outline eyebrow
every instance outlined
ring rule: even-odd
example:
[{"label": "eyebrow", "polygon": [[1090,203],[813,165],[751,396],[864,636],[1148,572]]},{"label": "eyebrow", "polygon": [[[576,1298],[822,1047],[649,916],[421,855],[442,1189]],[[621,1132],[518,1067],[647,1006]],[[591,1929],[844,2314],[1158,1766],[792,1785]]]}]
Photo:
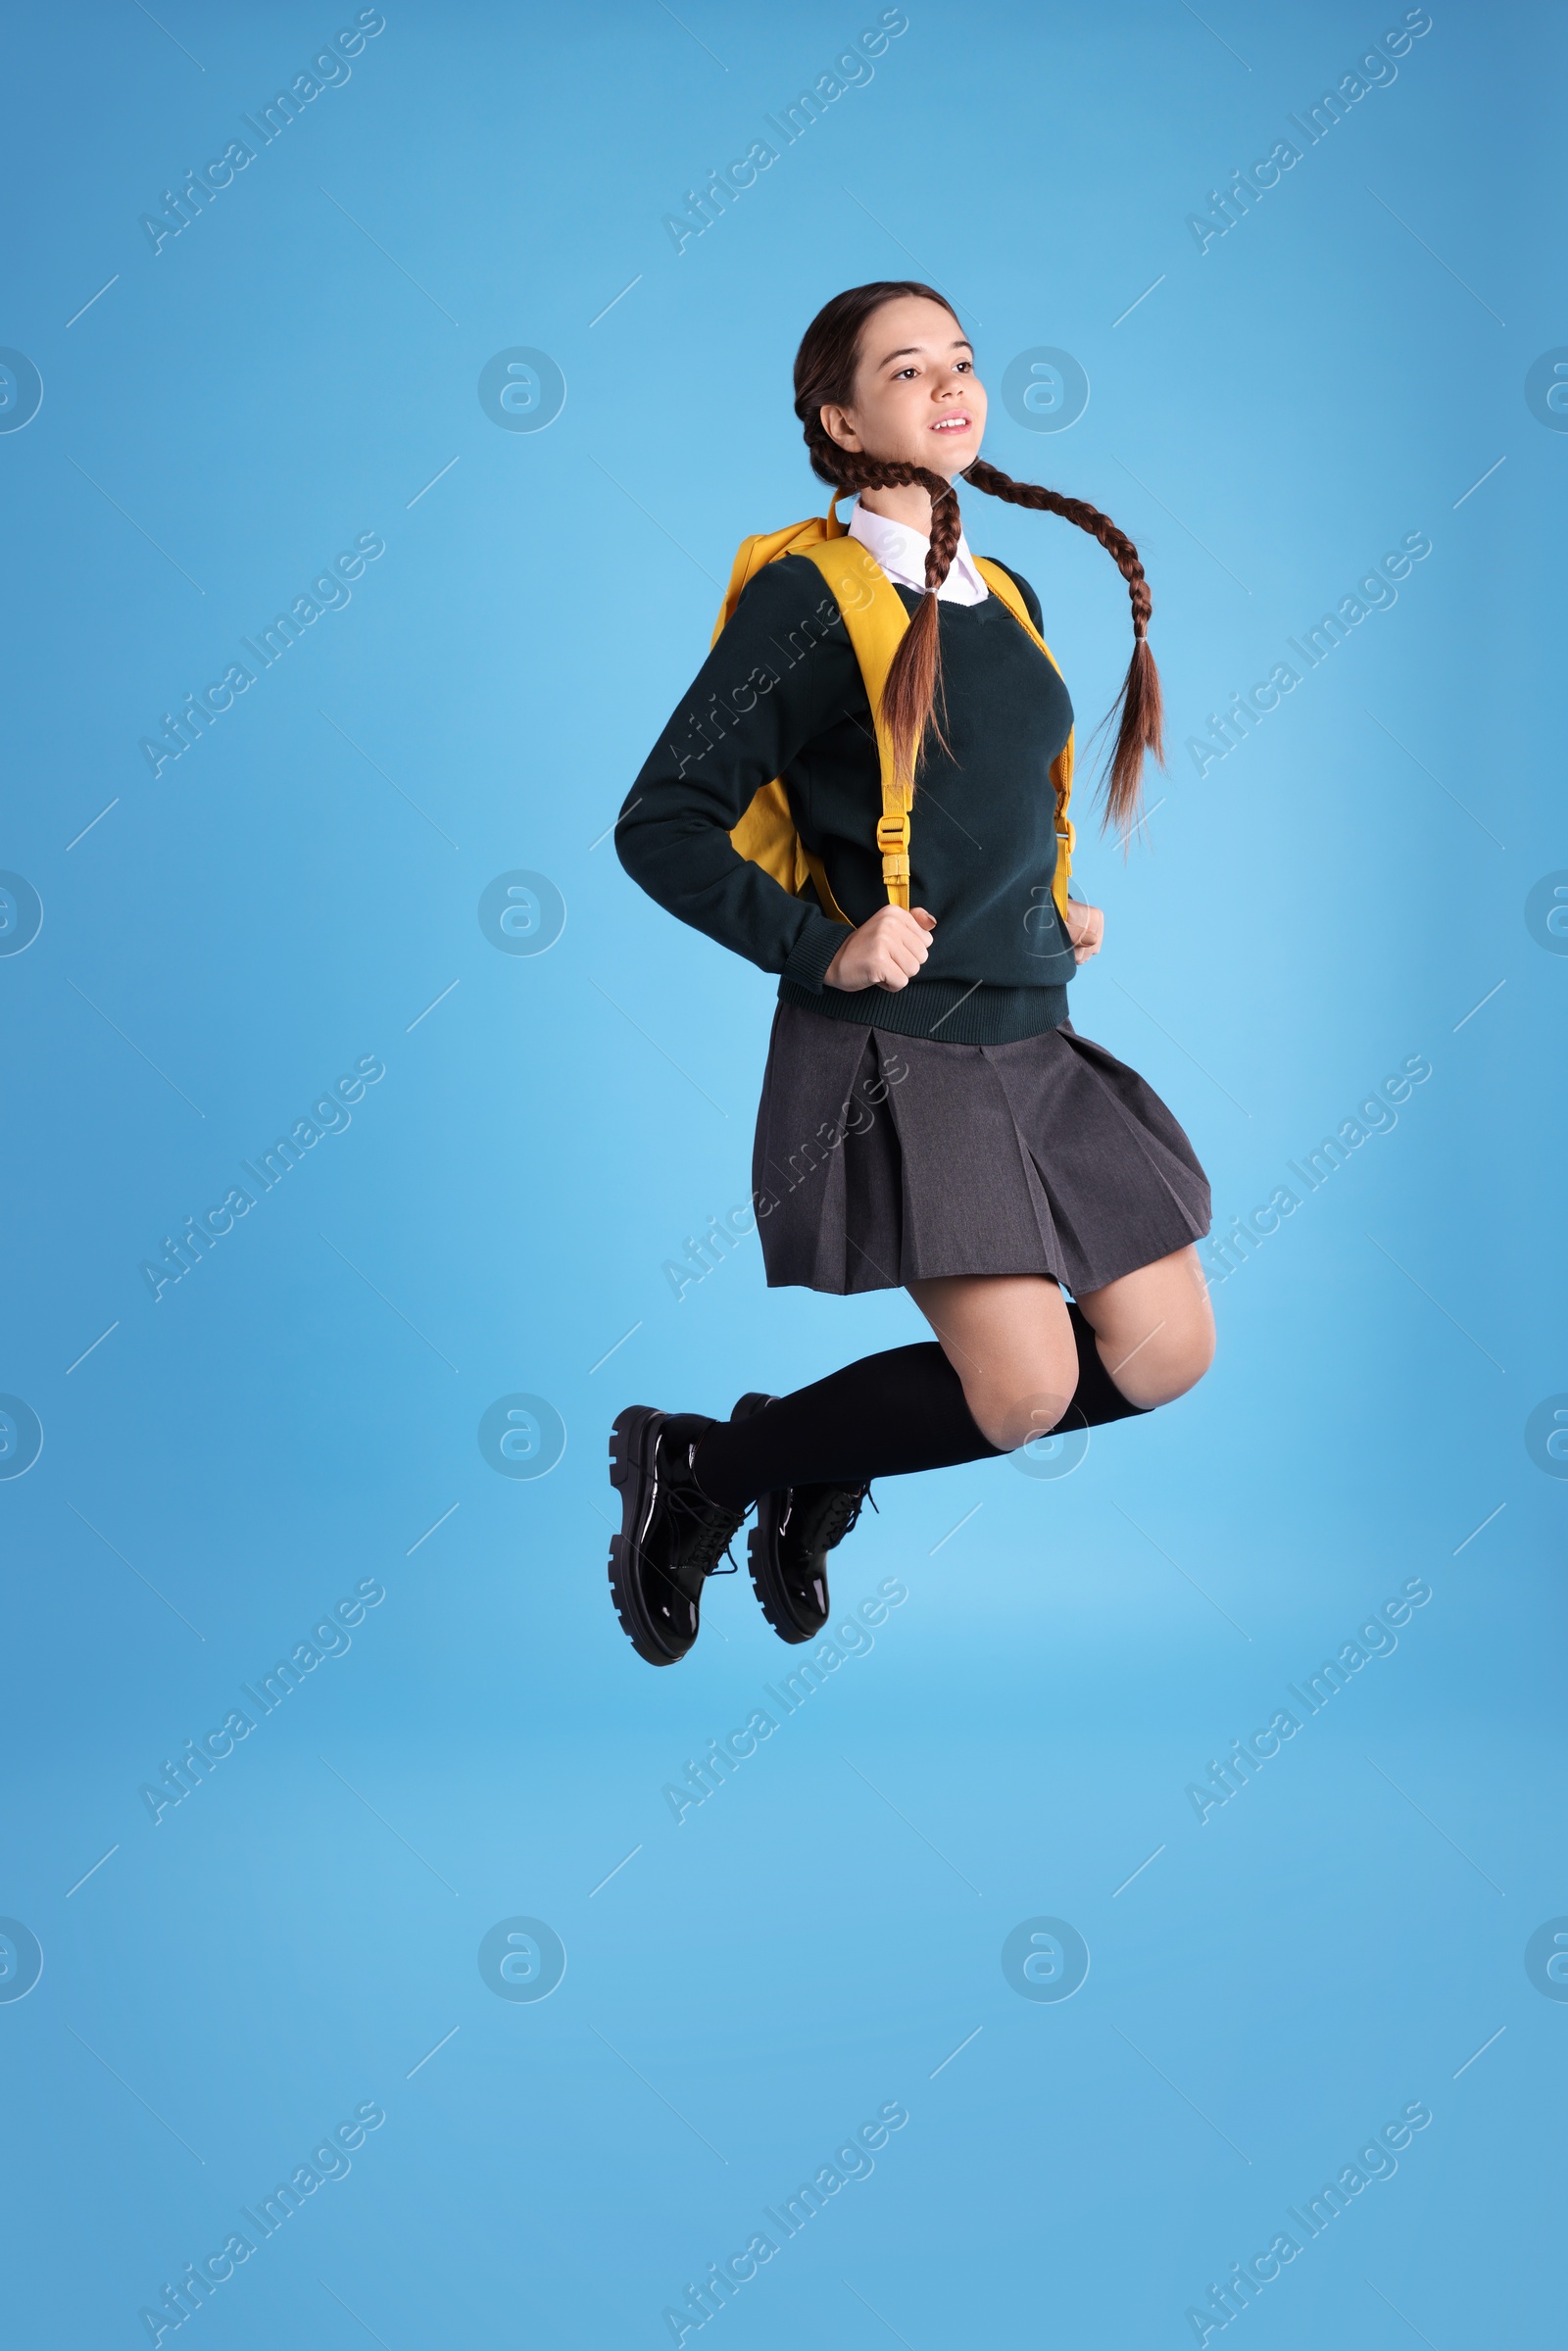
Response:
[{"label": "eyebrow", "polygon": [[[895,359],[906,356],[919,356],[925,347],[921,346],[909,346],[899,349],[885,356],[879,365],[884,366],[889,365]],[[948,348],[956,350],[960,348],[972,351],[972,346],[967,339],[960,336],[953,341]]]}]

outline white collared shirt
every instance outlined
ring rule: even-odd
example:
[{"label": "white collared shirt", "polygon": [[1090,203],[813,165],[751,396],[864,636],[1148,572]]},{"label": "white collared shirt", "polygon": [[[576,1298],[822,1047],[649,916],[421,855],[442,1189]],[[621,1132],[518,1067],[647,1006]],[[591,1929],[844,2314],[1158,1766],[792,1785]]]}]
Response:
[{"label": "white collared shirt", "polygon": [[[925,593],[925,568],[929,540],[908,527],[870,511],[858,499],[848,531],[860,542],[891,580],[920,593]],[[937,592],[939,600],[969,606],[983,601],[991,594],[970,553],[966,537],[960,534],[957,550],[943,585]]]}]

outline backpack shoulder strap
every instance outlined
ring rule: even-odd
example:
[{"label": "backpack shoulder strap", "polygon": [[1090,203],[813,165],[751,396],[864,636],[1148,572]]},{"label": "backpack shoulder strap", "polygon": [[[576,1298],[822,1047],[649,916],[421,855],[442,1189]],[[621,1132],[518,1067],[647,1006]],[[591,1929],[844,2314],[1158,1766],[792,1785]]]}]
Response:
[{"label": "backpack shoulder strap", "polygon": [[848,536],[800,550],[819,568],[844,620],[858,664],[872,714],[881,775],[882,812],[875,830],[888,903],[907,908],[909,901],[909,846],[913,784],[897,776],[892,741],[883,719],[882,709],[888,674],[908,625],[908,616],[895,587],[863,544]]},{"label": "backpack shoulder strap", "polygon": [[[1055,795],[1055,823],[1058,853],[1052,894],[1064,916],[1076,831],[1068,811],[1074,764],[1074,736],[1071,730],[1066,745],[1052,765],[1051,778]],[[993,559],[976,558],[977,566],[990,587],[1060,676],[1059,665],[1031,618],[1021,593],[1008,571]]]}]

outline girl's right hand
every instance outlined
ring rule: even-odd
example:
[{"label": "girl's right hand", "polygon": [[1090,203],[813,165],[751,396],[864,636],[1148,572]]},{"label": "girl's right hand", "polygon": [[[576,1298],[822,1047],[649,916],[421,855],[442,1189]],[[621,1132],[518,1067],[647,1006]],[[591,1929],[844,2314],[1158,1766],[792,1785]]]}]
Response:
[{"label": "girl's right hand", "polygon": [[930,937],[937,920],[923,908],[906,909],[887,904],[854,931],[837,952],[824,976],[825,984],[847,992],[878,986],[893,992],[904,989],[928,957]]}]

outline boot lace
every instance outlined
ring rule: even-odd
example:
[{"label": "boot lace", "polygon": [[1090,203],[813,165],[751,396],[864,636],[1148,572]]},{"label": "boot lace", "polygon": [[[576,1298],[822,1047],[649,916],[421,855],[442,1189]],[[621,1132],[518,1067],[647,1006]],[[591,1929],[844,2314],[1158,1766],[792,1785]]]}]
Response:
[{"label": "boot lace", "polygon": [[[730,1548],[749,1513],[731,1511],[708,1498],[688,1469],[666,1484],[664,1497],[671,1519],[673,1563],[681,1570],[691,1570],[703,1577],[738,1572]],[[719,1559],[729,1559],[728,1567],[719,1568]]]}]

